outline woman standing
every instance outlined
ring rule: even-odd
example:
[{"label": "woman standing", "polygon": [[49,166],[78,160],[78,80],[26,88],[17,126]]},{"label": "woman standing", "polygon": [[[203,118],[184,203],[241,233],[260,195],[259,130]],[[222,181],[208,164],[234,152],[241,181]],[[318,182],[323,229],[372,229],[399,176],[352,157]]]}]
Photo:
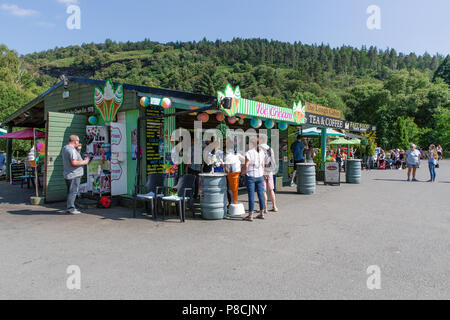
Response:
[{"label": "woman standing", "polygon": [[246,154],[245,164],[246,184],[247,189],[248,193],[249,205],[249,213],[243,220],[249,221],[253,221],[254,205],[254,200],[255,188],[258,196],[260,212],[255,218],[264,219],[264,177],[263,179],[264,171],[264,165],[265,155],[262,149],[260,149],[257,138],[255,137],[250,137],[249,146],[249,150]]},{"label": "woman standing", "polygon": [[430,180],[427,181],[430,182],[434,182],[436,177],[436,173],[435,169],[438,157],[438,156],[435,145],[433,144],[431,144],[429,148],[428,157],[428,163],[430,174]]},{"label": "woman standing", "polygon": [[418,181],[415,177],[416,173],[416,169],[418,168],[421,155],[421,153],[416,149],[416,145],[414,143],[410,143],[410,150],[407,151],[406,154],[407,157],[406,162],[408,168],[407,175],[408,178],[407,181],[410,181],[411,169],[412,169],[412,179],[411,181]]}]

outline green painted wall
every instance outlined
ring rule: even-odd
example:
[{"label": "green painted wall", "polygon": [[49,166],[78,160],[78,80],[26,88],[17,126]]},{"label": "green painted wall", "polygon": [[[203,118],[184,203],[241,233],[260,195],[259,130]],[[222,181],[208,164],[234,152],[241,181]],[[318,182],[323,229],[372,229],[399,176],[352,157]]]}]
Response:
[{"label": "green painted wall", "polygon": [[62,149],[67,143],[69,136],[73,134],[77,134],[82,142],[85,135],[87,122],[87,117],[82,115],[77,115],[57,113],[49,113],[49,115],[46,153],[47,168],[46,175],[46,191],[45,202],[63,201],[66,200],[67,189],[63,174]]}]

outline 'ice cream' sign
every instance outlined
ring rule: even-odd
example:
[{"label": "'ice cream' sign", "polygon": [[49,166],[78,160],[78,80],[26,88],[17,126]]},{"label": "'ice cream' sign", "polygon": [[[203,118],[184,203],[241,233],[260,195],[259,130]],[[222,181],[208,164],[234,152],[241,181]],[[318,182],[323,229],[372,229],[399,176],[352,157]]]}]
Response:
[{"label": "'ice cream' sign", "polygon": [[274,107],[270,107],[270,109],[266,107],[261,106],[261,104],[257,104],[257,115],[260,116],[268,118],[273,118],[287,120],[292,120],[293,118],[293,114],[291,113],[278,110]]},{"label": "'ice cream' sign", "polygon": [[219,104],[226,97],[232,99],[232,103],[229,109],[227,109],[220,107],[223,112],[229,117],[233,117],[236,115],[252,116],[253,117],[263,118],[295,124],[301,124],[305,123],[305,107],[301,101],[293,104],[293,108],[288,108],[276,106],[260,102],[245,99],[241,97],[241,93],[239,87],[233,89],[228,83],[224,91],[225,92],[218,91],[217,96]]}]

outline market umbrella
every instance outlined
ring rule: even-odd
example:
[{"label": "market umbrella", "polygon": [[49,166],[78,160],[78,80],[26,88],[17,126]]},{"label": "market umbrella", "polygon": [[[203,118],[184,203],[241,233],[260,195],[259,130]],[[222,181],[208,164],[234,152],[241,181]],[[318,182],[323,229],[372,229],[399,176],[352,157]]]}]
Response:
[{"label": "market umbrella", "polygon": [[[40,131],[33,128],[26,128],[26,129],[2,135],[0,135],[1,140],[2,139],[11,139],[26,140],[43,139],[45,138],[45,132]],[[36,133],[36,138],[33,133],[35,129]]]},{"label": "market umbrella", "polygon": [[350,140],[348,140],[343,138],[340,138],[336,139],[330,142],[330,145],[348,145]]},{"label": "market umbrella", "polygon": [[[309,128],[297,131],[289,135],[290,136],[297,135],[299,134],[303,136],[320,136],[321,134],[321,129],[316,127],[311,127]],[[330,128],[327,128],[327,136],[338,136],[343,137],[346,135]]]},{"label": "market umbrella", "polygon": [[3,129],[0,128],[0,135],[2,135],[7,134],[7,130]]}]

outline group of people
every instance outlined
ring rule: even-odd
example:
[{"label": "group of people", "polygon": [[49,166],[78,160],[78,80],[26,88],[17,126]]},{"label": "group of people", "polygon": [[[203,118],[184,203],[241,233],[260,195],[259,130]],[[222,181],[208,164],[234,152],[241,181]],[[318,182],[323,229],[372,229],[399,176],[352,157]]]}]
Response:
[{"label": "group of people", "polygon": [[[423,150],[419,149],[414,143],[410,143],[410,149],[406,151],[398,149],[390,150],[388,158],[382,148],[377,156],[377,167],[383,169],[387,164],[390,168],[394,167],[400,170],[406,167],[408,169],[407,174],[407,181],[417,181],[416,177],[416,170],[420,165],[420,160],[426,158],[428,161],[428,166],[430,174],[430,178],[427,182],[434,182],[436,178],[436,167],[439,167],[439,162],[442,158],[443,151],[441,146],[439,144],[437,147],[433,144],[430,145],[427,153]],[[411,171],[412,173],[412,180],[411,177]]]},{"label": "group of people", "polygon": [[[249,141],[249,148],[245,155],[241,155],[234,150],[230,150],[224,154],[219,151],[213,151],[215,155],[219,158],[221,164],[214,167],[214,172],[225,172],[227,175],[228,191],[227,189],[228,204],[237,204],[239,176],[245,176],[245,182],[248,194],[248,206],[249,208],[248,215],[242,219],[248,221],[253,221],[253,216],[255,213],[255,191],[259,201],[259,210],[255,218],[264,219],[264,215],[268,212],[268,198],[273,205],[270,211],[277,212],[278,210],[276,203],[274,177],[277,165],[274,151],[267,143],[267,136],[263,135],[258,137],[251,137]],[[187,173],[197,175],[202,172],[211,172],[213,164],[195,164],[192,160],[190,164],[186,165],[186,169]],[[193,149],[191,154],[193,158]],[[198,195],[198,191],[194,192]]]}]

